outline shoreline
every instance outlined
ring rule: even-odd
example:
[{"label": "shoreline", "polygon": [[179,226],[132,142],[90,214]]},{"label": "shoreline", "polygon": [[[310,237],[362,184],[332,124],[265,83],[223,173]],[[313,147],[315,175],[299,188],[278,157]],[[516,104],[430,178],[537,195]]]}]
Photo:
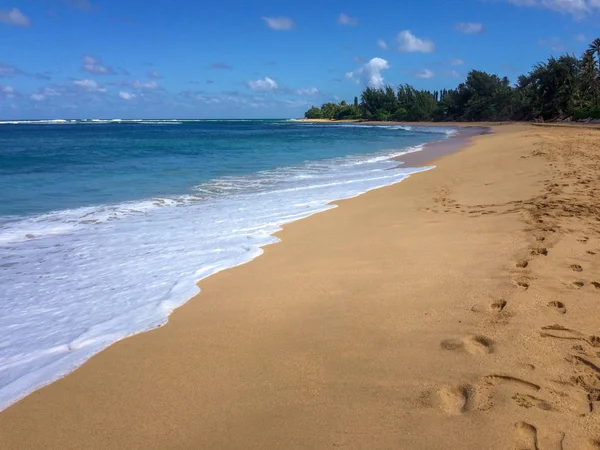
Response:
[{"label": "shoreline", "polygon": [[412,167],[420,167],[428,165],[438,159],[460,151],[470,145],[473,138],[484,135],[493,133],[493,128],[486,126],[474,126],[470,127],[457,127],[457,134],[448,136],[442,140],[426,143],[421,151],[408,153],[391,159],[401,162],[403,163],[397,167],[407,168]]},{"label": "shoreline", "polygon": [[[120,341],[95,356],[70,375],[34,393],[0,413],[0,448],[129,448],[323,448],[337,445],[349,448],[506,448],[517,441],[526,449],[563,439],[568,448],[584,449],[600,436],[600,428],[580,386],[554,385],[552,380],[568,380],[574,370],[587,377],[587,362],[599,311],[594,281],[600,274],[594,255],[600,241],[592,231],[594,210],[582,189],[595,188],[593,146],[598,142],[579,131],[513,125],[494,129],[494,134],[474,137],[463,151],[436,158],[437,169],[338,203],[339,207],[287,225],[276,235],[282,242],[265,248],[263,257],[204,279],[200,284],[203,292],[175,311],[164,327]],[[577,210],[569,216],[560,215],[567,195],[576,198]],[[581,347],[573,365],[563,357],[575,343]],[[585,183],[582,188],[570,180],[578,175]],[[570,284],[573,279],[586,279],[581,286]],[[569,267],[583,267],[583,275]]]},{"label": "shoreline", "polygon": [[[80,359],[71,365],[66,371],[55,377],[51,377],[50,381],[45,380],[20,398],[0,402],[0,413],[4,410],[35,392],[67,376],[87,362],[90,358],[107,349],[116,343],[125,339],[129,339],[140,334],[150,332],[167,324],[172,313],[199,295],[198,285],[207,278],[224,270],[228,270],[251,262],[263,254],[266,247],[281,242],[277,237],[277,233],[290,224],[327,211],[338,206],[339,202],[362,195],[370,191],[393,185],[405,180],[405,177],[385,185],[372,188],[353,196],[334,199],[322,204],[322,209],[280,225],[279,230],[269,234],[269,242],[258,245],[253,248],[257,253],[245,261],[218,270],[195,280],[189,290],[193,290],[195,293],[174,300],[175,306],[171,307],[168,315],[162,319],[160,324],[137,330],[115,340],[90,355],[86,356],[82,363]],[[420,145],[421,150],[402,155],[397,158],[389,157],[390,161],[396,160],[404,163],[388,168],[387,170],[403,169],[414,170],[409,176],[427,170],[425,163],[443,154],[448,154],[454,151],[459,151],[462,145],[467,145],[468,138],[467,133],[460,132],[449,137],[445,135],[441,140],[429,142]],[[1,401],[7,398],[0,396]],[[452,146],[448,141],[456,143]],[[404,162],[409,160],[409,165]],[[36,371],[31,375],[36,376]],[[22,381],[17,378],[17,382]]]}]

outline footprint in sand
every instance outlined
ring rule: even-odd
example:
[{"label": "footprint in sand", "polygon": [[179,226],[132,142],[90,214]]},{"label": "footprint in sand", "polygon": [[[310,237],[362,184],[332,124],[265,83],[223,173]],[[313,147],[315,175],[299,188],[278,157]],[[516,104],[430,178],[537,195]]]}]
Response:
[{"label": "footprint in sand", "polygon": [[484,377],[482,379],[486,384],[494,386],[496,385],[508,383],[521,388],[526,388],[535,391],[540,391],[541,387],[536,384],[517,377],[515,377],[508,375],[495,374],[491,374]]},{"label": "footprint in sand", "polygon": [[580,332],[564,327],[560,325],[555,324],[547,326],[541,328],[540,335],[542,337],[546,337],[558,339],[569,340],[576,340],[585,342],[593,347],[600,347],[600,337],[594,336],[586,335]]},{"label": "footprint in sand", "polygon": [[571,283],[571,287],[575,288],[576,289],[581,289],[585,284],[585,282],[583,281],[575,281]]},{"label": "footprint in sand", "polygon": [[548,402],[544,400],[531,395],[518,393],[511,398],[516,401],[519,406],[526,408],[531,408],[536,407],[543,410],[548,411],[552,410],[552,405]]},{"label": "footprint in sand", "polygon": [[542,255],[547,256],[548,254],[549,253],[547,248],[535,248],[530,251],[531,255],[535,256],[538,255]]},{"label": "footprint in sand", "polygon": [[532,425],[525,422],[519,422],[514,425],[517,432],[517,445],[516,449],[521,450],[539,450],[538,442],[537,429]]},{"label": "footprint in sand", "polygon": [[502,312],[507,305],[507,301],[503,299],[492,301],[489,307],[492,312]]},{"label": "footprint in sand", "polygon": [[458,339],[450,339],[442,341],[441,346],[444,350],[460,351],[464,351],[473,355],[483,355],[492,353],[493,349],[493,342],[487,337],[476,335],[471,335]]},{"label": "footprint in sand", "polygon": [[456,415],[465,412],[470,397],[471,387],[465,384],[464,386],[452,387],[447,386],[440,389],[438,393],[441,407],[446,413]]},{"label": "footprint in sand", "polygon": [[583,267],[581,265],[575,264],[570,265],[570,267],[573,271],[577,272],[581,272],[583,271]]},{"label": "footprint in sand", "polygon": [[565,305],[561,302],[557,301],[550,301],[547,306],[551,308],[556,312],[560,314],[564,314],[566,313],[566,309]]},{"label": "footprint in sand", "polygon": [[600,289],[600,283],[595,281],[591,282],[591,283],[596,289]]}]

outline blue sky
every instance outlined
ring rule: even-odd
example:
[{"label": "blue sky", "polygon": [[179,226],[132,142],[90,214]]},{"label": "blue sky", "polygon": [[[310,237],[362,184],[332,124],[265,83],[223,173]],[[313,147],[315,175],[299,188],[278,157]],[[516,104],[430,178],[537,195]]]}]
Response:
[{"label": "blue sky", "polygon": [[472,68],[508,76],[513,81],[538,61],[565,52],[580,54],[591,40],[600,36],[600,0],[425,0],[415,1],[381,0],[374,2],[339,0],[304,1],[156,0],[0,0],[0,120],[62,118],[199,118],[300,117],[309,105],[344,99],[351,101],[367,85],[410,83],[419,88],[437,89],[455,87]]}]

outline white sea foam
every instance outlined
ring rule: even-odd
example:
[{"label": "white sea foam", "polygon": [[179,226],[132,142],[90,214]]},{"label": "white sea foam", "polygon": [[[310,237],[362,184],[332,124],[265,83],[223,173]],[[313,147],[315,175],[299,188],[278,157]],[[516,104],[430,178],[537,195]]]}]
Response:
[{"label": "white sea foam", "polygon": [[94,354],[123,338],[164,324],[171,312],[198,292],[195,282],[219,271],[245,263],[261,254],[264,246],[278,241],[273,235],[282,225],[334,207],[327,202],[352,197],[373,189],[399,182],[412,173],[427,169],[389,169],[398,166],[390,157],[421,149],[415,147],[401,150],[390,150],[377,155],[342,158],[261,172],[250,176],[226,177],[196,186],[196,193],[191,195],[53,212],[39,216],[9,220],[0,224],[0,410],[40,387],[72,371]]}]

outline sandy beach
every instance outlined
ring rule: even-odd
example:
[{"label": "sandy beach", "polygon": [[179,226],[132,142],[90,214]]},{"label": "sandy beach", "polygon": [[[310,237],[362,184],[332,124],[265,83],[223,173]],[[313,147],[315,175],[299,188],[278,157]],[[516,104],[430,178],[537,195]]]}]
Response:
[{"label": "sandy beach", "polygon": [[202,293],[172,314],[166,326],[116,343],[64,378],[36,392],[0,413],[0,450],[75,449],[379,449],[475,450],[488,449],[571,450],[600,449],[600,320],[600,130],[511,124],[492,127],[494,133],[473,138],[464,150],[429,161],[437,168],[411,176],[407,181],[338,203],[340,207],[291,224],[277,235],[283,242],[265,248],[265,254],[249,263],[211,276],[200,283]]}]

